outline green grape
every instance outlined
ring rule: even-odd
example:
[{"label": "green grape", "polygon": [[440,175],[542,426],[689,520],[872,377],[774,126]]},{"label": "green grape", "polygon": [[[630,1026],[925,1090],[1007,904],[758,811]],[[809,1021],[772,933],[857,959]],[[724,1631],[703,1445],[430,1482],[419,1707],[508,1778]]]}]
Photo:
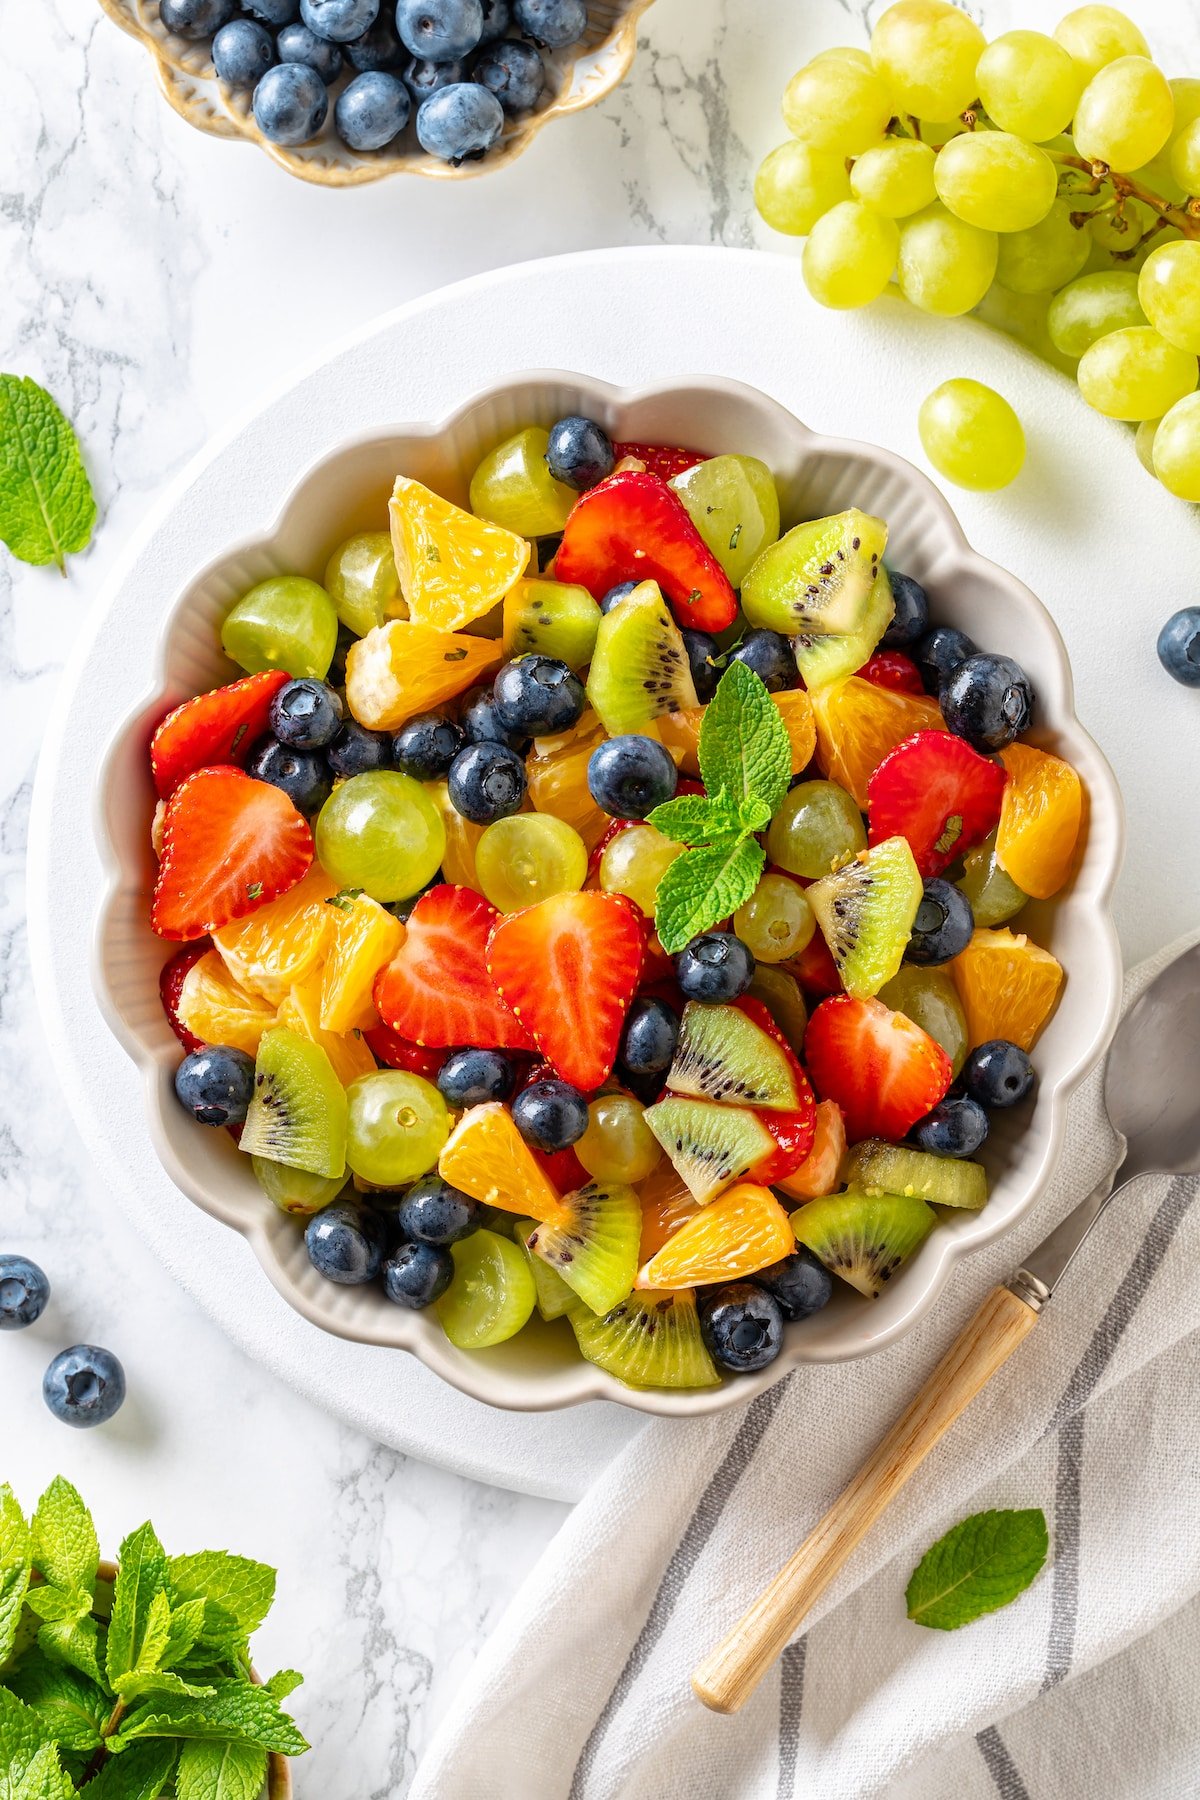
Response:
[{"label": "green grape", "polygon": [[586,1171],[598,1182],[636,1183],[651,1174],[661,1159],[661,1146],[644,1121],[643,1108],[637,1100],[625,1094],[612,1093],[599,1096],[589,1104],[589,1124],[583,1136],[574,1146],[577,1157]]},{"label": "green grape", "polygon": [[370,897],[384,904],[410,897],[428,884],[439,868],[447,844],[442,816],[423,786],[412,777],[390,770],[357,775],[338,784],[318,815],[315,834],[316,854],[323,868],[340,886],[361,888]]},{"label": "green grape", "polygon": [[230,609],[221,628],[221,644],[227,656],[250,674],[272,669],[284,670],[294,677],[325,678],[336,647],[338,618],[329,596],[321,585],[299,576],[274,576],[254,586]]},{"label": "green grape", "polygon": [[1144,469],[1152,476],[1156,476],[1153,455],[1154,442],[1160,420],[1152,419],[1140,422],[1137,426],[1135,434],[1135,451]]},{"label": "green grape", "polygon": [[1090,162],[1102,162],[1120,173],[1140,169],[1161,151],[1171,135],[1175,104],[1165,76],[1145,55],[1121,56],[1101,69],[1084,89],[1075,114],[1073,133],[1078,154]]},{"label": "green grape", "polygon": [[904,963],[898,974],[879,991],[878,997],[888,1008],[909,1018],[938,1043],[951,1059],[953,1076],[957,1077],[965,1060],[969,1046],[968,1028],[964,1010],[952,977],[947,969],[940,967],[923,968]]},{"label": "green grape", "polygon": [[[1023,344],[1052,366],[1074,378],[1077,360],[1062,354],[1052,342],[1047,329],[1047,319],[1051,298],[1050,293],[1020,294],[996,282],[975,310],[975,316]],[[1011,234],[1000,243],[1007,243],[1021,234]]]},{"label": "green grape", "polygon": [[819,780],[801,782],[788,792],[771,822],[765,841],[769,860],[790,873],[813,881],[845,865],[868,847],[861,813],[852,797],[835,783]]},{"label": "green grape", "polygon": [[958,218],[980,228],[1000,232],[1026,230],[1046,217],[1054,200],[1058,183],[1055,165],[1044,151],[1007,132],[977,131],[953,139],[938,154],[935,165],[935,184],[939,198]]},{"label": "green grape", "polygon": [[977,928],[988,928],[1006,923],[1015,917],[1027,903],[1028,897],[999,865],[996,856],[996,834],[992,833],[984,843],[967,853],[964,859],[963,873],[956,882],[970,902]]},{"label": "green grape", "polygon": [[765,874],[753,894],[734,914],[734,930],[751,951],[757,961],[770,964],[785,961],[801,953],[812,938],[815,927],[815,917],[802,889],[786,875]]},{"label": "green grape", "polygon": [[329,1178],[283,1164],[254,1154],[251,1159],[253,1173],[266,1194],[279,1209],[292,1216],[306,1218],[321,1210],[338,1196],[345,1185],[345,1175]]},{"label": "green grape", "polygon": [[603,891],[623,893],[648,917],[654,917],[657,888],[666,870],[683,851],[684,846],[664,837],[654,826],[642,823],[633,825],[617,833],[605,847],[599,864],[599,882]]},{"label": "green grape", "polygon": [[1134,22],[1115,8],[1107,5],[1089,4],[1080,7],[1063,18],[1055,28],[1054,37],[1064,47],[1079,66],[1085,81],[1089,81],[1104,67],[1118,58],[1130,56],[1149,57],[1150,53],[1146,40]]},{"label": "green grape", "polygon": [[979,97],[987,113],[1000,129],[1035,143],[1044,142],[1067,129],[1084,84],[1081,70],[1060,42],[1038,31],[1014,30],[995,39],[982,53],[977,70]]},{"label": "green grape", "polygon": [[670,485],[678,494],[702,538],[721,565],[734,588],[740,588],[745,574],[762,551],[778,540],[780,528],[780,504],[773,476],[768,466],[756,457],[729,454],[714,456],[671,480]]},{"label": "green grape", "polygon": [[807,1012],[802,993],[794,976],[786,971],[769,964],[758,963],[748,992],[765,1005],[774,1022],[797,1055],[802,1055],[807,1022]]},{"label": "green grape", "polygon": [[931,119],[951,118],[963,111],[977,96],[976,67],[987,42],[979,27],[945,0],[901,0],[884,11],[871,36],[871,59],[895,97],[896,110]]},{"label": "green grape", "polygon": [[408,610],[402,596],[389,533],[367,532],[351,537],[335,550],[326,567],[324,584],[341,623],[357,636],[362,636],[392,618],[407,618]]},{"label": "green grape", "polygon": [[411,1182],[433,1169],[450,1132],[450,1115],[441,1093],[431,1082],[406,1071],[387,1069],[359,1077],[348,1086],[347,1164],[353,1173],[376,1188],[396,1188]]},{"label": "green grape", "polygon": [[784,122],[793,136],[816,147],[851,156],[859,155],[883,135],[893,114],[892,95],[873,67],[852,61],[827,58],[815,67],[811,62],[794,75],[783,94],[782,109]]},{"label": "green grape", "polygon": [[1194,195],[1200,192],[1200,119],[1190,122],[1173,140],[1170,150],[1170,170],[1173,178],[1185,195]]},{"label": "green grape", "polygon": [[1077,375],[1078,385],[1085,400],[1097,411],[1114,418],[1135,421],[1161,416],[1197,386],[1197,357],[1170,344],[1152,326],[1123,328],[1097,340],[1081,358]]},{"label": "green grape", "polygon": [[859,47],[849,46],[834,46],[818,53],[810,61],[809,67],[819,63],[832,62],[845,62],[863,69],[872,70],[874,66],[869,52]]},{"label": "green grape", "polygon": [[1159,422],[1152,444],[1152,467],[1155,474],[1169,492],[1185,500],[1200,501],[1200,393],[1192,393],[1176,403]]},{"label": "green grape", "polygon": [[843,156],[793,138],[771,151],[757,170],[754,186],[755,204],[762,218],[773,230],[790,235],[806,236],[825,212],[851,195],[851,185]]},{"label": "green grape", "polygon": [[503,913],[515,912],[559,893],[579,891],[587,878],[588,850],[582,838],[568,823],[549,813],[534,813],[510,816],[488,826],[481,835],[475,851],[476,872],[485,897]]},{"label": "green grape", "polygon": [[1029,229],[1001,234],[999,241],[996,279],[1012,291],[1024,294],[1048,293],[1058,289],[1078,276],[1089,256],[1092,243],[1086,232],[1072,224],[1068,203],[1056,199],[1044,219]]},{"label": "green grape", "polygon": [[918,123],[921,141],[937,151],[953,138],[963,134],[969,128],[962,116],[947,120],[920,119]]},{"label": "green grape", "polygon": [[1183,240],[1154,248],[1141,269],[1138,280],[1138,295],[1141,306],[1151,325],[1170,343],[1184,350],[1200,353],[1200,242]]},{"label": "green grape", "polygon": [[958,378],[943,383],[924,399],[917,424],[923,447],[932,464],[944,476],[959,486],[979,491],[993,491],[1008,485],[1018,474],[1025,460],[1025,437],[1019,418],[1006,400],[988,386],[968,378]]},{"label": "green grape", "polygon": [[941,316],[955,316],[970,311],[983,299],[995,276],[998,253],[998,234],[966,223],[938,202],[901,223],[897,275],[901,294],[920,309]]},{"label": "green grape", "polygon": [[1168,79],[1174,105],[1173,142],[1183,130],[1200,118],[1200,79],[1183,77]]},{"label": "green grape", "polygon": [[805,244],[801,265],[807,289],[820,304],[836,309],[855,308],[869,303],[884,291],[895,267],[899,239],[896,223],[855,201],[846,201],[833,208],[817,222]]},{"label": "green grape", "polygon": [[1115,270],[1084,275],[1062,288],[1051,303],[1047,317],[1049,334],[1055,345],[1065,355],[1078,358],[1100,338],[1128,326],[1143,325],[1147,322],[1138,299],[1138,277],[1132,273]]},{"label": "green grape", "polygon": [[906,138],[893,138],[868,149],[856,160],[850,173],[849,184],[855,198],[888,217],[901,218],[923,209],[935,200],[934,170],[936,153],[929,144]]},{"label": "green grape", "polygon": [[577,497],[576,492],[552,478],[545,460],[550,434],[541,427],[530,427],[520,431],[483,457],[470,481],[470,508],[476,515],[525,537],[535,538],[560,532]]},{"label": "green grape", "polygon": [[536,1287],[525,1251],[509,1239],[483,1228],[449,1246],[456,1270],[450,1285],[435,1306],[447,1338],[459,1349],[474,1351],[494,1346],[515,1336],[529,1320],[536,1302]]}]

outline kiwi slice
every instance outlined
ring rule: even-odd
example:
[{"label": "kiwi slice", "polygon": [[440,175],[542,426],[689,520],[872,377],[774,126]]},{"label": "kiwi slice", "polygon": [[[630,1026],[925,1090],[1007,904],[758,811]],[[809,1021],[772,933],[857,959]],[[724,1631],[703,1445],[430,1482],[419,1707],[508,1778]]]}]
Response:
[{"label": "kiwi slice", "polygon": [[899,970],[923,892],[923,884],[907,840],[899,835],[874,846],[854,861],[810,886],[805,893],[837,966],[846,992],[859,999],[872,998]]},{"label": "kiwi slice", "polygon": [[881,1139],[866,1139],[853,1146],[844,1165],[844,1178],[851,1184],[868,1191],[882,1191],[894,1195],[915,1196],[931,1203],[973,1211],[982,1209],[988,1198],[987,1174],[981,1165],[972,1161],[935,1155]]},{"label": "kiwi slice", "polygon": [[672,1092],[717,1101],[776,1110],[793,1110],[800,1104],[793,1072],[784,1050],[765,1032],[734,1005],[704,1005],[690,1000],[684,1007],[676,1054],[665,1084]]},{"label": "kiwi slice", "polygon": [[630,1293],[637,1272],[642,1222],[641,1204],[634,1189],[623,1183],[595,1181],[566,1196],[553,1220],[539,1224],[527,1239],[527,1248],[537,1260],[545,1262],[595,1314],[604,1314]]},{"label": "kiwi slice", "polygon": [[920,1246],[935,1224],[936,1216],[922,1198],[883,1192],[866,1192],[851,1188],[842,1193],[810,1201],[791,1216],[798,1243],[807,1247],[832,1271],[869,1298],[876,1298],[898,1267]]},{"label": "kiwi slice", "polygon": [[683,639],[656,583],[645,581],[600,620],[587,686],[587,698],[610,736],[635,733],[663,713],[693,708],[699,704]]},{"label": "kiwi slice", "polygon": [[894,616],[894,603],[889,578],[882,566],[869,593],[859,630],[842,636],[802,633],[793,638],[793,650],[806,687],[811,690],[844,678],[858,671],[870,659]]},{"label": "kiwi slice", "polygon": [[715,1386],[721,1380],[703,1341],[694,1296],[689,1290],[677,1292],[648,1291],[631,1294],[601,1318],[580,1307],[569,1316],[582,1356],[633,1388],[690,1388]]},{"label": "kiwi slice", "polygon": [[537,1309],[542,1319],[548,1322],[563,1316],[579,1304],[579,1298],[551,1265],[528,1249],[529,1236],[537,1229],[538,1221],[531,1219],[513,1219],[509,1216],[506,1223],[516,1244],[526,1257],[534,1280]]},{"label": "kiwi slice", "polygon": [[345,1177],[348,1109],[346,1094],[323,1048],[286,1027],[274,1027],[263,1033],[256,1062],[254,1092],[240,1140],[240,1148],[248,1154],[331,1179]]},{"label": "kiwi slice", "polygon": [[717,1104],[707,1100],[670,1097],[645,1110],[643,1117],[696,1201],[701,1205],[745,1174],[774,1149],[774,1139],[753,1112],[745,1108]]},{"label": "kiwi slice", "polygon": [[761,554],[743,581],[741,596],[742,610],[751,624],[791,635],[799,633],[845,636],[863,632],[887,539],[887,527],[883,520],[854,509],[796,526]]},{"label": "kiwi slice", "polygon": [[505,597],[503,608],[503,639],[506,656],[513,658],[538,653],[566,663],[575,672],[591,662],[601,617],[599,606],[584,587],[540,579],[520,579]]},{"label": "kiwi slice", "polygon": [[344,1185],[344,1176],[323,1177],[255,1154],[252,1158],[253,1173],[266,1194],[279,1209],[293,1216],[307,1218],[321,1210],[338,1196]]},{"label": "kiwi slice", "polygon": [[798,983],[794,977],[777,966],[759,963],[756,967],[748,992],[766,1007],[777,1027],[798,1056],[802,1054],[807,1022],[807,1009]]}]

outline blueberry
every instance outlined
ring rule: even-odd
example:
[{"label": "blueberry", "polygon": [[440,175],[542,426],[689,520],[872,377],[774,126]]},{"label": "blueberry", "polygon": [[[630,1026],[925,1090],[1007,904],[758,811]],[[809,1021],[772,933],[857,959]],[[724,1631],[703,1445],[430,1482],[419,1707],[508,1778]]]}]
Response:
[{"label": "blueberry", "polygon": [[[328,95],[324,81],[315,68],[304,62],[288,60],[286,59],[267,71],[255,89],[252,102],[255,121],[265,137],[273,142],[284,145],[299,145],[311,141],[321,130],[328,113]],[[280,55],[285,55],[281,44]]]},{"label": "blueberry", "polygon": [[966,660],[978,653],[978,646],[964,633],[952,627],[936,626],[917,642],[913,654],[928,692],[937,695],[943,682]]},{"label": "blueberry", "polygon": [[587,29],[587,8],[584,0],[513,0],[513,17],[516,25],[537,42],[551,49],[563,48],[577,42]]},{"label": "blueberry", "polygon": [[0,1330],[18,1330],[33,1324],[41,1315],[50,1296],[50,1284],[42,1269],[30,1260],[18,1254],[2,1254],[0,1258]]},{"label": "blueberry", "polygon": [[436,1078],[436,1085],[450,1108],[459,1110],[490,1102],[507,1100],[515,1083],[516,1071],[511,1059],[499,1050],[467,1048],[452,1053],[443,1064]]},{"label": "blueberry", "polygon": [[421,58],[411,58],[403,71],[403,79],[413,101],[419,106],[427,96],[444,87],[461,83],[467,78],[467,65],[463,59],[442,63],[437,63]]},{"label": "blueberry", "polygon": [[498,99],[486,89],[470,80],[443,86],[423,101],[418,111],[416,125],[418,141],[427,153],[456,167],[467,160],[479,160],[499,140],[504,128],[504,113]]},{"label": "blueberry", "polygon": [[630,734],[607,739],[593,751],[588,762],[587,781],[590,794],[598,806],[616,819],[643,819],[657,806],[671,799],[676,791],[677,771],[673,758],[660,742],[640,735]]},{"label": "blueberry", "polygon": [[502,723],[496,711],[492,690],[482,689],[469,696],[459,718],[469,743],[501,743],[523,755],[528,745],[528,735],[520,731],[510,731]]},{"label": "blueberry", "polygon": [[257,779],[269,783],[284,792],[300,812],[311,814],[319,810],[332,791],[333,780],[326,757],[319,751],[297,749],[268,736],[258,742],[246,763],[247,773]]},{"label": "blueberry", "polygon": [[335,127],[340,138],[352,150],[363,153],[382,149],[398,136],[407,123],[412,104],[408,89],[398,75],[377,69],[357,75],[339,95],[335,105]]},{"label": "blueberry", "polygon": [[190,39],[210,38],[233,18],[238,10],[238,0],[161,0],[160,15],[163,26],[172,33]]},{"label": "blueberry", "polygon": [[436,1301],[448,1288],[454,1274],[454,1262],[448,1251],[423,1241],[399,1245],[383,1265],[383,1286],[388,1299],[394,1303],[410,1310],[423,1310]]},{"label": "blueberry", "polygon": [[523,732],[530,736],[550,735],[568,730],[578,723],[587,704],[584,686],[566,664],[556,659],[534,654],[504,663],[494,679],[493,699],[498,719],[507,730]]},{"label": "blueberry", "polygon": [[276,693],[271,703],[270,714],[271,731],[280,742],[301,749],[318,749],[327,747],[338,734],[343,718],[343,704],[337,693],[324,682],[307,678],[290,681]]},{"label": "blueberry", "polygon": [[326,756],[329,767],[335,776],[345,778],[358,774],[391,768],[392,741],[388,734],[372,732],[351,719],[343,724],[327,751]]},{"label": "blueberry", "polygon": [[601,612],[604,616],[636,589],[639,584],[633,580],[628,580],[619,583],[610,588],[599,602]]},{"label": "blueberry", "polygon": [[242,0],[243,9],[268,25],[277,27],[285,25],[299,17],[299,0]]},{"label": "blueberry", "polygon": [[87,1428],[104,1423],[115,1415],[125,1399],[126,1381],[122,1365],[110,1351],[97,1346],[80,1344],[64,1350],[53,1359],[43,1377],[42,1392],[46,1405],[57,1419],[74,1427]]},{"label": "blueberry", "polygon": [[518,753],[499,743],[469,744],[455,757],[448,774],[449,797],[456,811],[473,823],[485,825],[518,812],[525,797],[527,781],[523,759]]},{"label": "blueberry", "polygon": [[564,1081],[549,1079],[535,1082],[516,1096],[511,1108],[513,1120],[525,1141],[540,1151],[552,1153],[566,1149],[578,1141],[587,1130],[589,1119],[587,1102],[582,1093]]},{"label": "blueberry", "polygon": [[400,72],[407,56],[396,31],[393,13],[385,8],[374,25],[359,38],[346,45],[345,54],[348,61],[358,73],[378,71]]},{"label": "blueberry", "polygon": [[317,36],[339,44],[348,43],[361,36],[375,23],[379,13],[381,0],[301,0],[300,11],[302,20]]},{"label": "blueberry", "polygon": [[1000,751],[1028,729],[1031,722],[1034,696],[1030,682],[1019,664],[1007,656],[983,653],[971,656],[946,679],[940,691],[940,706],[948,729],[982,753]]},{"label": "blueberry", "polygon": [[934,878],[926,880],[905,953],[906,961],[922,966],[941,964],[958,955],[969,944],[974,928],[973,912],[969,901],[960,888],[942,879]]},{"label": "blueberry", "polygon": [[699,1308],[702,1334],[710,1353],[719,1365],[736,1372],[751,1372],[765,1367],[780,1353],[783,1341],[783,1311],[772,1294],[746,1281],[713,1289],[704,1295]]},{"label": "blueberry", "polygon": [[243,1123],[254,1091],[255,1060],[238,1048],[208,1044],[185,1057],[176,1070],[174,1081],[176,1094],[180,1102],[200,1124],[212,1126],[224,1126]]},{"label": "blueberry", "polygon": [[467,56],[479,46],[483,33],[483,12],[481,0],[397,0],[396,20],[399,36],[412,55],[436,62]]},{"label": "blueberry", "polygon": [[889,648],[907,648],[927,633],[929,626],[929,606],[927,594],[922,586],[910,576],[889,571],[889,579],[894,605],[894,617],[881,639],[881,646]]},{"label": "blueberry", "polygon": [[675,959],[677,981],[685,998],[706,1004],[720,1004],[730,1002],[746,992],[754,975],[755,959],[744,943],[734,933],[714,931],[695,937]]},{"label": "blueberry", "polygon": [[426,885],[415,893],[395,902],[387,903],[385,909],[404,922],[408,920],[420,899],[434,887],[444,884],[446,878],[440,868]]},{"label": "blueberry", "polygon": [[281,63],[309,66],[326,84],[331,84],[341,72],[343,64],[343,53],[337,45],[319,37],[299,21],[287,25],[278,33],[277,48]]},{"label": "blueberry", "polygon": [[445,777],[455,757],[468,741],[462,726],[440,714],[431,712],[419,715],[408,721],[393,738],[393,767],[421,781],[435,780]]},{"label": "blueberry", "polygon": [[323,1278],[342,1285],[362,1285],[374,1279],[379,1271],[383,1255],[383,1227],[377,1218],[349,1202],[336,1201],[309,1219],[305,1232],[305,1245],[311,1264]]},{"label": "blueberry", "polygon": [[1157,653],[1164,669],[1177,681],[1188,686],[1200,686],[1200,607],[1189,607],[1176,612],[1163,627],[1157,641]]},{"label": "blueberry", "polygon": [[807,1248],[801,1247],[794,1253],[754,1275],[754,1284],[763,1286],[774,1297],[786,1320],[799,1320],[812,1316],[827,1304],[833,1293],[833,1278],[830,1272]]},{"label": "blueberry", "polygon": [[[715,692],[722,670],[715,666],[720,651],[715,639],[703,632],[682,627],[681,632],[698,701],[705,704]],[[795,677],[795,665],[793,657],[793,686]]]},{"label": "blueberry", "polygon": [[545,71],[540,54],[535,47],[521,40],[508,39],[495,44],[477,59],[472,78],[496,95],[506,113],[514,114],[529,111],[535,105],[545,86]]},{"label": "blueberry", "polygon": [[634,1000],[626,1017],[619,1053],[623,1068],[633,1074],[660,1076],[668,1070],[674,1058],[679,1031],[679,1018],[673,1009],[659,997],[644,996]]},{"label": "blueberry", "polygon": [[222,27],[213,38],[211,53],[217,76],[232,87],[254,87],[276,58],[274,40],[264,26],[245,19],[236,19]]},{"label": "blueberry", "polygon": [[509,30],[510,20],[509,0],[482,0],[483,25],[480,45],[488,45],[504,37]]},{"label": "blueberry", "polygon": [[968,1057],[961,1072],[962,1083],[969,1095],[982,1106],[993,1109],[1010,1107],[1025,1099],[1036,1085],[1036,1074],[1028,1054],[1014,1043],[1001,1039],[992,1039],[975,1048]]},{"label": "blueberry", "polygon": [[950,1094],[916,1125],[913,1136],[920,1148],[931,1154],[959,1158],[970,1158],[980,1147],[988,1135],[988,1118],[982,1106],[968,1095]]},{"label": "blueberry", "polygon": [[727,660],[731,663],[735,661],[743,663],[759,676],[770,693],[796,687],[798,680],[798,670],[790,639],[767,628],[749,631],[735,650],[731,652]]},{"label": "blueberry", "polygon": [[477,1202],[433,1173],[425,1177],[408,1190],[396,1210],[396,1222],[404,1236],[417,1242],[443,1247],[470,1234],[477,1227]]},{"label": "blueberry", "polygon": [[611,439],[597,423],[581,415],[569,415],[557,421],[550,429],[546,460],[553,478],[579,492],[589,490],[611,474],[616,459]]}]

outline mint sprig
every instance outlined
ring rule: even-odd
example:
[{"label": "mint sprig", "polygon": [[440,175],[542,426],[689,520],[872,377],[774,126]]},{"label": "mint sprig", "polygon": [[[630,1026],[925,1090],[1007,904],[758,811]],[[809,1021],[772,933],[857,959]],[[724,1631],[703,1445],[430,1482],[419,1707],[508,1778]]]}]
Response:
[{"label": "mint sprig", "polygon": [[1045,1562],[1049,1547],[1045,1514],[1039,1509],[981,1511],[959,1522],[926,1552],[912,1574],[906,1592],[908,1617],[915,1622],[940,1630],[954,1630],[1010,1603],[1033,1582]]},{"label": "mint sprig", "polygon": [[673,954],[743,905],[755,891],[765,866],[765,855],[755,835],[766,827],[787,792],[791,774],[791,743],[783,720],[762,680],[743,663],[732,663],[722,677],[701,724],[697,756],[707,795],[678,797],[654,809],[647,818],[664,836],[689,847],[666,870],[657,888],[655,924],[663,949]]},{"label": "mint sprig", "polygon": [[89,543],[96,515],[96,504],[74,429],[51,396],[33,380],[0,373],[0,538],[20,561],[39,566],[54,563],[65,572],[65,555],[82,550]]}]

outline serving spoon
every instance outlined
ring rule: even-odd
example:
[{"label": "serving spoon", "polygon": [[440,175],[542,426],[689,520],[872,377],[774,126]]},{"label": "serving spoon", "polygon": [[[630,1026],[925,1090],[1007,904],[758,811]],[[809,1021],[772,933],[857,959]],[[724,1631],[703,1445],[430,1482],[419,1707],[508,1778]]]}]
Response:
[{"label": "serving spoon", "polygon": [[1107,1057],[1104,1096],[1109,1119],[1118,1138],[1118,1155],[1112,1173],[1043,1240],[1009,1282],[994,1289],[907,1408],[798,1550],[722,1642],[694,1671],[691,1684],[700,1701],[718,1713],[739,1710],[864,1536],[953,1423],[1032,1330],[1098,1219],[1117,1195],[1144,1175],[1200,1173],[1200,947],[1198,943],[1162,969],[1119,1025]]}]

